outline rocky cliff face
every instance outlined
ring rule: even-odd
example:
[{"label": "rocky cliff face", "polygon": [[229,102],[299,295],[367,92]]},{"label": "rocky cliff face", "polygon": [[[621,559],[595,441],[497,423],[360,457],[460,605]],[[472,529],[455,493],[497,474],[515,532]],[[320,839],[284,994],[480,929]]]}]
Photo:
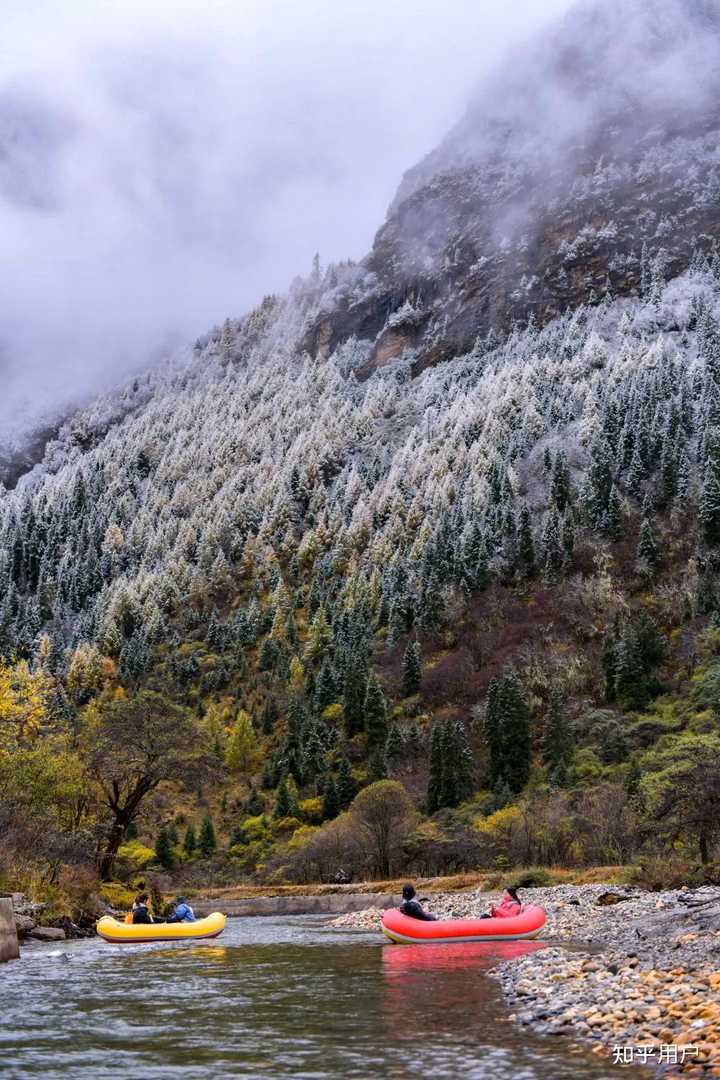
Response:
[{"label": "rocky cliff face", "polygon": [[578,5],[562,23],[521,49],[479,89],[465,117],[434,152],[406,175],[365,264],[374,286],[359,302],[344,301],[312,323],[304,343],[312,351],[328,352],[351,336],[371,342],[368,358],[358,370],[361,376],[404,355],[417,370],[472,348],[477,337],[534,319],[541,324],[568,308],[604,295],[651,289],[654,281],[676,275],[686,267],[695,247],[712,248],[720,230],[720,123],[718,61],[720,57],[720,6],[716,0],[615,0]]}]

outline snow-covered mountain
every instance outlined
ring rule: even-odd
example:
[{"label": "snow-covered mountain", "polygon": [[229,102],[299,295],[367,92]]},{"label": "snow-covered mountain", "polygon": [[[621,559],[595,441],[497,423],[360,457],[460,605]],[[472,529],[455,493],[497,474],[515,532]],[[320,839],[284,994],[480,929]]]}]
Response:
[{"label": "snow-covered mountain", "polygon": [[516,52],[478,90],[466,114],[438,148],[406,174],[366,263],[373,284],[363,299],[350,294],[313,325],[306,340],[310,348],[332,349],[352,334],[374,341],[365,372],[407,352],[417,369],[466,350],[490,330],[505,332],[517,321],[542,323],[568,308],[604,295],[629,293],[655,272],[669,278],[685,269],[696,244],[709,248],[717,238],[720,219],[720,64],[720,7],[715,0],[613,0],[579,3],[564,20]]}]

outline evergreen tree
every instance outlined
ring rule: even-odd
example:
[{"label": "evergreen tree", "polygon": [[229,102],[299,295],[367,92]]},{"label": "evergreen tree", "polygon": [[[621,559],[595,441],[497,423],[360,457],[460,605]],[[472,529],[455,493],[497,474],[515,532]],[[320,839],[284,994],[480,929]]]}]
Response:
[{"label": "evergreen tree", "polygon": [[287,817],[297,817],[299,814],[295,787],[291,780],[284,776],[279,785],[276,792],[276,800],[275,817],[279,819]]},{"label": "evergreen tree", "polygon": [[335,674],[330,660],[326,657],[323,661],[316,681],[313,705],[316,715],[320,716],[326,708],[338,700],[338,688]]},{"label": "evergreen tree", "polygon": [[344,810],[351,804],[357,792],[357,785],[354,779],[349,759],[345,756],[342,756],[338,764],[338,772],[337,789],[340,808]]},{"label": "evergreen tree", "polygon": [[156,857],[159,864],[165,869],[170,870],[174,866],[175,860],[174,854],[168,831],[166,827],[162,827],[159,831],[156,841],[155,847]]},{"label": "evergreen tree", "polygon": [[390,767],[403,755],[404,747],[402,736],[398,724],[392,723],[389,727],[384,749],[386,761]]},{"label": "evergreen tree", "polygon": [[647,517],[642,520],[639,536],[637,554],[637,565],[639,572],[650,577],[654,575],[660,561],[658,543],[653,529]]},{"label": "evergreen tree", "polygon": [[489,686],[485,727],[490,757],[490,779],[493,786],[500,781],[507,783],[511,790],[516,793],[522,790],[529,778],[531,753],[530,734],[530,714],[522,685],[516,673],[511,668],[498,680],[494,680]]},{"label": "evergreen tree", "polygon": [[613,541],[619,541],[623,535],[623,522],[621,501],[617,489],[613,483],[610,491],[606,515],[606,523],[605,530],[609,538]]},{"label": "evergreen tree", "polygon": [[532,577],[536,571],[535,556],[535,549],[532,528],[530,512],[527,506],[523,506],[520,512],[518,532],[518,556],[521,574],[526,577]]},{"label": "evergreen tree", "polygon": [[343,710],[346,734],[350,738],[362,731],[364,727],[364,711],[367,682],[366,670],[364,664],[357,662],[349,662],[347,668],[344,681]]},{"label": "evergreen tree", "polygon": [[195,854],[197,847],[197,841],[195,829],[193,824],[191,821],[187,827],[183,843],[183,847],[186,854],[191,857]]},{"label": "evergreen tree", "polygon": [[442,799],[443,761],[442,754],[442,723],[436,722],[433,726],[431,733],[430,744],[429,771],[427,798],[427,805],[428,813],[433,814],[442,806]]},{"label": "evergreen tree", "polygon": [[384,693],[375,673],[371,672],[367,685],[364,709],[365,717],[365,730],[367,738],[367,747],[370,754],[383,747],[388,734],[387,717],[387,704]]},{"label": "evergreen tree", "polygon": [[554,688],[550,696],[549,706],[544,725],[541,742],[541,749],[544,767],[554,783],[561,785],[565,782],[572,752],[570,732],[566,717],[561,692]]},{"label": "evergreen tree", "polygon": [[698,510],[698,515],[704,541],[710,547],[720,546],[720,463],[713,457],[708,460],[705,468],[704,479]]},{"label": "evergreen tree", "polygon": [[420,691],[422,672],[422,660],[421,647],[419,641],[413,640],[408,643],[403,656],[402,667],[402,692],[404,698],[412,696]]},{"label": "evergreen tree", "polygon": [[323,793],[322,808],[322,816],[323,820],[330,820],[336,818],[340,812],[341,807],[337,784],[333,775],[331,773],[326,782]]},{"label": "evergreen tree", "polygon": [[270,736],[273,731],[275,722],[279,715],[276,701],[272,695],[268,695],[263,708],[262,719],[262,729],[264,734]]},{"label": "evergreen tree", "polygon": [[199,850],[203,858],[209,858],[216,850],[217,844],[214,826],[211,816],[208,813],[203,820],[200,832],[199,841]]}]

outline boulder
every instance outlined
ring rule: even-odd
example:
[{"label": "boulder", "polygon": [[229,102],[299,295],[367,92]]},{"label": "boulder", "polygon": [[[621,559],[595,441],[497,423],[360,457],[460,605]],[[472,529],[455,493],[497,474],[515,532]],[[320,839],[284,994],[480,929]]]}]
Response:
[{"label": "boulder", "polygon": [[32,939],[40,941],[49,942],[65,940],[66,935],[64,930],[58,927],[38,926],[31,931],[29,935]]},{"label": "boulder", "polygon": [[597,906],[612,906],[630,900],[630,896],[610,891],[607,891],[600,894],[597,898],[595,902]]},{"label": "boulder", "polygon": [[36,926],[36,921],[29,916],[17,913],[14,914],[15,924],[18,936],[22,938],[28,935]]}]

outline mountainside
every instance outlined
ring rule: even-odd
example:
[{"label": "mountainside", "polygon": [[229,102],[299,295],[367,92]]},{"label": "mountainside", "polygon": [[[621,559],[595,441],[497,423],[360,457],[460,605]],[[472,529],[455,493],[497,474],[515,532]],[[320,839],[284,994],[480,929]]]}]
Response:
[{"label": "mountainside", "polygon": [[[97,401],[62,426],[40,465],[0,499],[0,820],[9,838],[0,871],[9,881],[29,842],[48,864],[96,857],[103,877],[155,862],[191,881],[247,873],[325,880],[342,867],[369,874],[525,863],[627,862],[672,844],[679,857],[709,865],[716,851],[720,813],[720,259],[714,250],[716,137],[711,100],[702,97],[717,44],[716,4],[643,3],[614,49],[622,7],[583,5],[492,82],[441,147],[407,176],[365,263],[330,266],[198,340],[192,354]],[[374,813],[391,820],[381,846],[362,843]],[[574,108],[549,144],[543,136],[573,91]],[[677,113],[667,113],[671,77]]]},{"label": "mountainside", "polygon": [[588,3],[575,7],[562,23],[515,54],[479,89],[465,117],[438,148],[406,175],[365,265],[374,278],[365,298],[351,296],[315,321],[306,340],[311,349],[331,350],[352,334],[374,343],[362,374],[405,353],[418,369],[471,348],[476,337],[534,319],[541,324],[564,310],[607,294],[626,294],[655,272],[668,278],[684,270],[696,245],[710,248],[717,237],[720,212],[718,74],[717,57],[720,16],[717,2],[674,0]]}]

